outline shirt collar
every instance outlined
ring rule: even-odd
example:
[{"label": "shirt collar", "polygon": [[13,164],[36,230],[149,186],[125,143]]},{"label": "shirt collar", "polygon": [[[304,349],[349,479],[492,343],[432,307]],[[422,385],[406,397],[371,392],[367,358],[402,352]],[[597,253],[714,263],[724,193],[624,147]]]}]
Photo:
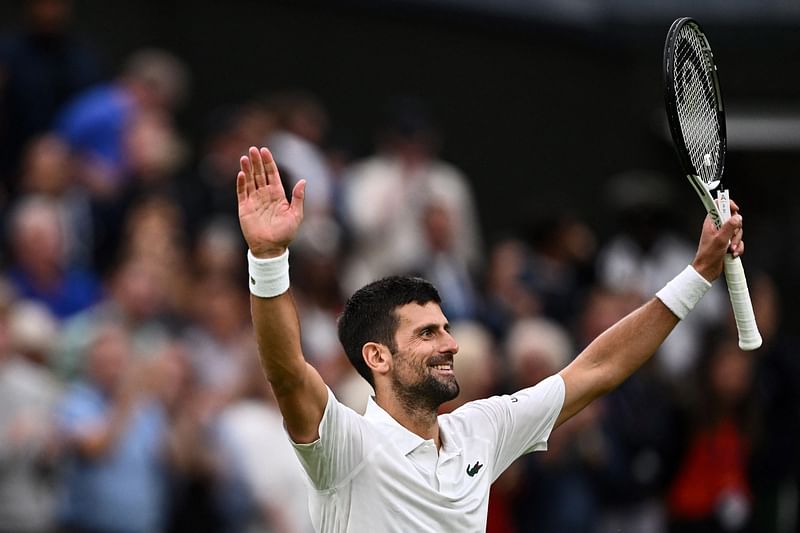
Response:
[{"label": "shirt collar", "polygon": [[394,419],[391,415],[378,405],[373,396],[369,397],[364,416],[366,419],[380,427],[383,432],[390,437],[403,454],[407,455],[413,451],[426,440],[407,429]]},{"label": "shirt collar", "polygon": [[[387,435],[401,451],[404,455],[408,455],[421,445],[427,441],[418,435],[412,432],[403,426],[381,407],[375,401],[374,396],[369,396],[364,416],[365,419],[379,426],[383,433]],[[440,435],[442,439],[442,448],[440,451],[449,456],[454,456],[460,454],[460,448],[456,447],[445,435],[441,434],[442,428],[440,423]]]}]

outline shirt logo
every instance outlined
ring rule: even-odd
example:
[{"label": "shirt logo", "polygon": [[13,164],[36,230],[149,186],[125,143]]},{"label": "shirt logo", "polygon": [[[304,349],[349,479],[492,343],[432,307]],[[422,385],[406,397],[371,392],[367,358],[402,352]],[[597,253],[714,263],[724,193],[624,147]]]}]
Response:
[{"label": "shirt logo", "polygon": [[250,278],[250,282],[252,285],[256,285],[256,280],[251,276]]},{"label": "shirt logo", "polygon": [[467,475],[471,477],[474,477],[484,465],[476,461],[475,465],[469,466],[468,464],[466,471]]}]

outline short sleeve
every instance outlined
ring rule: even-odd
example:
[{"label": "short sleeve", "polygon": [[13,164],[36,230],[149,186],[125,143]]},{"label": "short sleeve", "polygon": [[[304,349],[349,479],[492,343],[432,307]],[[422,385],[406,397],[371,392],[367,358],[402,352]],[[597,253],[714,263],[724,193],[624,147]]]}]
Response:
[{"label": "short sleeve", "polygon": [[328,388],[328,401],[319,428],[319,437],[316,441],[306,444],[292,443],[299,460],[313,487],[319,491],[334,489],[353,477],[364,463],[369,431],[367,422],[358,414],[338,401],[332,391]]},{"label": "short sleeve", "polygon": [[469,425],[472,433],[492,442],[495,451],[494,480],[515,460],[526,453],[547,449],[547,441],[564,403],[565,387],[562,377],[556,374],[543,380],[535,386],[523,389],[511,395],[497,396],[468,403],[453,413]]}]

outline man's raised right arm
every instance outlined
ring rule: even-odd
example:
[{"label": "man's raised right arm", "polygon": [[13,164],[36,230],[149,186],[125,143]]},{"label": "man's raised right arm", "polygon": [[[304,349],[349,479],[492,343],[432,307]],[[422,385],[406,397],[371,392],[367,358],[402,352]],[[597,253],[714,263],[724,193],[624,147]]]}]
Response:
[{"label": "man's raised right arm", "polygon": [[271,153],[265,148],[251,147],[248,154],[240,159],[241,169],[237,177],[237,194],[240,225],[250,250],[251,311],[262,366],[274,392],[290,436],[297,443],[313,442],[319,437],[318,430],[328,399],[327,387],[318,372],[305,361],[301,348],[299,320],[294,302],[288,288],[288,273],[281,275],[281,268],[287,268],[285,254],[302,221],[305,181],[300,181],[293,189],[291,203],[286,199],[278,170]]}]

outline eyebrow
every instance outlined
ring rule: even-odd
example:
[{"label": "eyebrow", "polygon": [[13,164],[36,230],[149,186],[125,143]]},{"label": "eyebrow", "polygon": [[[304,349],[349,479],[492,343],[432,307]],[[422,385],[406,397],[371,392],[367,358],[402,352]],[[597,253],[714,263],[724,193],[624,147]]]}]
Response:
[{"label": "eyebrow", "polygon": [[[413,330],[415,334],[417,334],[426,329],[438,329],[440,325],[437,323],[427,323],[418,327]],[[442,327],[445,331],[449,333],[451,329],[450,323],[446,321]]]}]

